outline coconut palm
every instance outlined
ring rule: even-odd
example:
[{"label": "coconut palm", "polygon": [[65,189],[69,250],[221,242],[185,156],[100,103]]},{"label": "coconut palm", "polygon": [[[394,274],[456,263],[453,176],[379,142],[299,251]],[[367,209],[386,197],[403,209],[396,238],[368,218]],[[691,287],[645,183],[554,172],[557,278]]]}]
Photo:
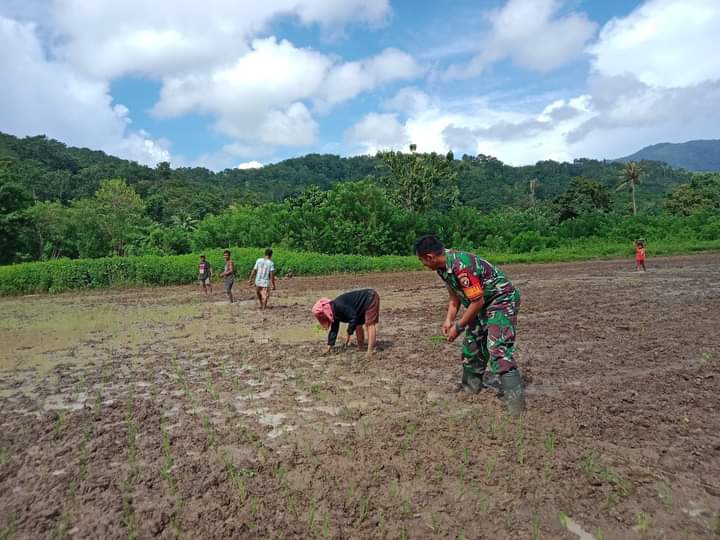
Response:
[{"label": "coconut palm", "polygon": [[632,199],[633,215],[637,215],[636,194],[636,187],[641,183],[642,170],[636,162],[628,162],[625,166],[621,175],[620,178],[622,182],[617,188],[618,191],[625,189],[630,189]]}]

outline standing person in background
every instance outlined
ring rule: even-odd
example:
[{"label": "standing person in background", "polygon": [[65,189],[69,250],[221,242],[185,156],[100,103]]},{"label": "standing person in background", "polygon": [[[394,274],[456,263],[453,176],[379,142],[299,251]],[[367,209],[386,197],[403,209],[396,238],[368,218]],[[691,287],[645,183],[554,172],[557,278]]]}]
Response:
[{"label": "standing person in background", "polygon": [[377,325],[379,321],[380,297],[374,289],[364,289],[345,293],[332,300],[325,298],[319,299],[312,308],[313,313],[323,328],[330,329],[325,354],[329,353],[335,345],[341,321],[348,324],[344,348],[349,345],[352,335],[356,333],[359,348],[363,348],[365,336],[363,324],[367,330],[368,340],[367,356],[370,357],[373,353],[377,339]]},{"label": "standing person in background", "polygon": [[224,278],[224,288],[227,295],[231,303],[235,302],[234,301],[232,290],[234,284],[235,272],[235,267],[234,263],[231,259],[231,254],[229,250],[224,250],[223,255],[225,262],[224,270],[219,275]]},{"label": "standing person in background", "polygon": [[645,262],[646,255],[645,254],[645,245],[643,239],[639,239],[634,242],[635,245],[636,255],[635,259],[636,263],[636,271],[646,271]]},{"label": "standing person in background", "polygon": [[206,261],[206,256],[201,254],[200,258],[200,262],[198,268],[198,278],[202,287],[205,297],[212,293],[211,279],[212,275],[212,268],[209,262]]},{"label": "standing person in background", "polygon": [[[463,370],[461,388],[472,393],[478,393],[483,387],[483,375],[488,362],[494,375],[499,375],[505,403],[510,414],[521,414],[525,409],[524,390],[519,370],[513,356],[515,345],[517,318],[521,296],[501,270],[487,261],[471,253],[448,249],[432,234],[417,239],[415,246],[416,254],[423,265],[436,272],[445,283],[449,294],[449,300],[446,317],[441,327],[442,332],[451,343],[465,331],[462,350]],[[466,309],[457,322],[456,318],[461,305]]]},{"label": "standing person in background", "polygon": [[272,289],[276,290],[275,269],[272,259],[273,250],[269,248],[265,250],[265,254],[263,258],[258,258],[250,275],[249,281],[252,286],[253,277],[255,277],[255,289],[258,302],[258,308],[262,310],[267,309],[270,293],[270,283],[272,283]]}]

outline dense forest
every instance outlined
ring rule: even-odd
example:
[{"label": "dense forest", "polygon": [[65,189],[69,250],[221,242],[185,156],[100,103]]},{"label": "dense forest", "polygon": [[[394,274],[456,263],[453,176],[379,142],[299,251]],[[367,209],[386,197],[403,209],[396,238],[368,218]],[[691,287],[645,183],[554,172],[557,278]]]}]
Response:
[{"label": "dense forest", "polygon": [[525,251],[558,245],[580,238],[632,239],[637,236],[689,235],[703,240],[720,238],[720,174],[695,174],[654,161],[640,161],[632,171],[626,163],[580,159],[570,163],[543,161],[531,166],[511,167],[489,155],[463,156],[385,152],[374,156],[343,157],[312,154],[251,170],[227,169],[218,173],[202,168],[173,168],[166,162],[152,168],[87,149],[72,148],[41,136],[21,139],[0,133],[0,263],[129,254],[175,254],[233,245],[262,247],[272,245],[327,253],[408,254],[415,236],[432,230],[454,245],[510,251]]}]

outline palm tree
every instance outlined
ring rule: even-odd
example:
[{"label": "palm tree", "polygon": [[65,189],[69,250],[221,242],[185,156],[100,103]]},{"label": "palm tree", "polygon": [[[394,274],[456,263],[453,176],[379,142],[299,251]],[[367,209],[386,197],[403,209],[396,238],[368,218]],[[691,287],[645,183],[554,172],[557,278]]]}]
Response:
[{"label": "palm tree", "polygon": [[632,199],[633,215],[637,215],[636,194],[635,196],[636,188],[640,183],[643,171],[636,162],[627,162],[620,177],[622,183],[618,186],[617,191],[624,189],[630,189]]}]

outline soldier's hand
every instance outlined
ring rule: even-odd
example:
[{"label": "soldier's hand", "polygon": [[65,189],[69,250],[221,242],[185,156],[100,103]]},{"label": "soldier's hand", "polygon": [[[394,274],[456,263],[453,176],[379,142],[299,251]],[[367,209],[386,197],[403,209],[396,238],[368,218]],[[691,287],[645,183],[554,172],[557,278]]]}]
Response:
[{"label": "soldier's hand", "polygon": [[454,324],[447,330],[446,336],[448,342],[453,342],[459,335],[457,329]]},{"label": "soldier's hand", "polygon": [[448,337],[448,333],[450,329],[450,328],[454,326],[452,321],[445,320],[441,327],[441,331],[443,336]]}]

